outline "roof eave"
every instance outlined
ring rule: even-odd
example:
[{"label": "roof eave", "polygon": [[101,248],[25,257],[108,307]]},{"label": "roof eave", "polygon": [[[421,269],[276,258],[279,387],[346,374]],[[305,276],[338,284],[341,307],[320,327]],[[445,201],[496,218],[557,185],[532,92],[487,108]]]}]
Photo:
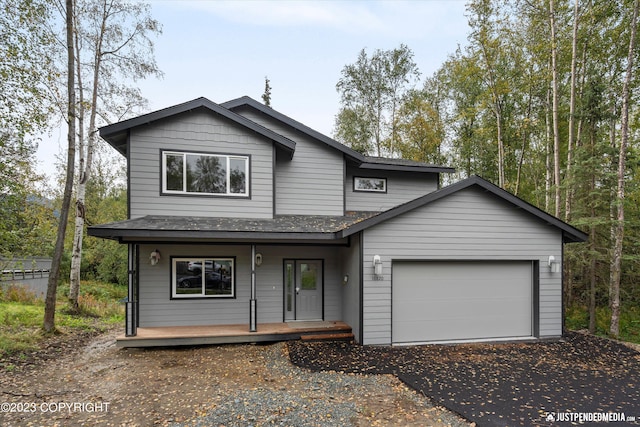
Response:
[{"label": "roof eave", "polygon": [[358,167],[359,169],[376,170],[399,171],[408,172],[431,173],[454,173],[455,169],[450,167],[438,166],[419,166],[399,165],[395,165],[378,163],[362,162]]},{"label": "roof eave", "polygon": [[202,97],[190,101],[120,122],[101,127],[99,130],[100,136],[120,152],[124,154],[122,150],[118,148],[118,142],[125,138],[131,128],[148,125],[156,121],[201,108],[205,108],[237,123],[269,139],[273,142],[280,148],[292,154],[295,150],[296,143],[289,139],[209,100],[206,98]]},{"label": "roof eave", "polygon": [[250,241],[273,240],[321,240],[326,241],[343,239],[338,233],[334,232],[321,233],[287,232],[236,231],[175,230],[116,229],[103,227],[88,227],[88,234],[91,236],[122,241],[124,239],[164,239],[174,241],[186,240],[193,241],[205,241],[214,239],[219,240],[237,240]]},{"label": "roof eave", "polygon": [[401,205],[362,221],[344,229],[340,233],[341,237],[346,237],[412,210],[428,204],[466,188],[476,185],[493,194],[509,202],[535,216],[549,224],[558,228],[562,233],[564,243],[572,243],[583,242],[588,239],[588,235],[572,226],[534,206],[501,188],[477,176],[471,176],[471,177]]}]

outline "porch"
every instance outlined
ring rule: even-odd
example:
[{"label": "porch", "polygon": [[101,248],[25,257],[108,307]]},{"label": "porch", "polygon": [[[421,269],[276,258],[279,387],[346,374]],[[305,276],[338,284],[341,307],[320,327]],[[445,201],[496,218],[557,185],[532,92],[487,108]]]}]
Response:
[{"label": "porch", "polygon": [[116,345],[121,348],[140,347],[179,346],[244,343],[271,342],[277,341],[300,340],[353,340],[353,335],[351,327],[343,321],[304,321],[300,322],[272,323],[258,323],[256,332],[249,332],[248,324],[192,326],[148,327],[137,327],[137,335],[128,337],[124,335],[118,336],[116,340]]}]

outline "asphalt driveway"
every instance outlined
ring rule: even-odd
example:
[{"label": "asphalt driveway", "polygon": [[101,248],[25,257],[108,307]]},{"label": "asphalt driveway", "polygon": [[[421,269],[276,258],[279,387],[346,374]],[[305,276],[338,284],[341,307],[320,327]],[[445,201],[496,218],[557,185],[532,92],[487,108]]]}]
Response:
[{"label": "asphalt driveway", "polygon": [[365,374],[392,373],[413,388],[423,393],[437,403],[459,414],[480,426],[529,426],[614,425],[629,426],[640,425],[640,353],[615,342],[570,331],[562,340],[549,342],[483,344],[436,345],[401,347],[365,347],[350,343],[316,343],[290,342],[289,347],[290,360],[296,365],[314,370],[330,370]]}]

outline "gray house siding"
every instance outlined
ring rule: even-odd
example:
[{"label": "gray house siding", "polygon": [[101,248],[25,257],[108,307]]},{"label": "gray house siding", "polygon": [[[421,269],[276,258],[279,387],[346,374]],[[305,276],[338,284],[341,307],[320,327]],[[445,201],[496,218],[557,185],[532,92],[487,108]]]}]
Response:
[{"label": "gray house siding", "polygon": [[248,108],[235,110],[236,112],[296,142],[296,148],[292,161],[287,155],[278,157],[275,175],[276,199],[276,214],[340,215],[344,214],[344,165],[343,154],[312,138],[292,129],[276,120]]},{"label": "gray house siding", "polygon": [[[158,122],[149,127],[139,127],[132,129],[130,137],[129,181],[130,201],[130,219],[148,215],[172,215],[253,217],[268,218],[273,215],[273,150],[271,142],[250,132],[227,120],[203,111],[196,111]],[[250,156],[250,181],[249,186],[250,198],[180,195],[161,195],[161,150],[171,150],[244,155]]]},{"label": "gray house siding", "polygon": [[342,253],[341,257],[343,264],[343,273],[349,276],[347,283],[342,285],[342,293],[341,297],[342,301],[342,320],[351,326],[355,337],[358,341],[361,335],[360,318],[360,295],[361,273],[361,267],[360,258],[361,254],[360,233],[351,236],[351,243],[349,247],[342,249]]},{"label": "gray house siding", "polygon": [[[218,324],[248,324],[251,274],[251,247],[247,245],[141,245],[140,249],[141,259],[139,271],[139,305],[140,327],[207,325]],[[257,315],[258,323],[275,323],[283,321],[284,315],[283,263],[285,259],[324,259],[324,320],[342,320],[343,308],[341,294],[341,282],[343,275],[340,247],[265,246],[257,245],[255,250],[263,255],[263,264],[256,269]],[[170,298],[170,272],[172,256],[182,257],[201,256],[235,257],[235,298],[215,299],[184,299],[178,300]],[[156,248],[162,253],[161,263],[151,267],[147,257]]]},{"label": "gray house siding", "polygon": [[[359,170],[353,167],[348,167],[345,183],[346,211],[384,211],[437,190],[438,188],[438,178],[437,174],[416,173],[406,173],[387,171],[381,171]],[[386,193],[354,191],[354,177],[363,177],[386,178],[387,184],[387,189]]]},{"label": "gray house siding", "polygon": [[[539,336],[560,336],[562,332],[562,309],[561,305],[562,273],[551,274],[547,265],[548,256],[552,255],[560,262],[562,255],[562,235],[558,229],[536,220],[529,215],[510,204],[474,187],[462,190],[447,197],[379,224],[363,232],[363,344],[391,344],[391,334],[392,260],[516,260],[539,261],[539,332]],[[383,277],[376,279],[373,274],[372,260],[374,255],[380,255],[383,262]]]}]

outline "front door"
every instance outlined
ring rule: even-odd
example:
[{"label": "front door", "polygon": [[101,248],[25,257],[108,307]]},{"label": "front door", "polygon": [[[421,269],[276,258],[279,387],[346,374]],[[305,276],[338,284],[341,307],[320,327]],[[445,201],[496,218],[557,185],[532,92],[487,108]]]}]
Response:
[{"label": "front door", "polygon": [[323,316],[323,264],[322,260],[287,260],[285,263],[285,320],[322,320]]}]

